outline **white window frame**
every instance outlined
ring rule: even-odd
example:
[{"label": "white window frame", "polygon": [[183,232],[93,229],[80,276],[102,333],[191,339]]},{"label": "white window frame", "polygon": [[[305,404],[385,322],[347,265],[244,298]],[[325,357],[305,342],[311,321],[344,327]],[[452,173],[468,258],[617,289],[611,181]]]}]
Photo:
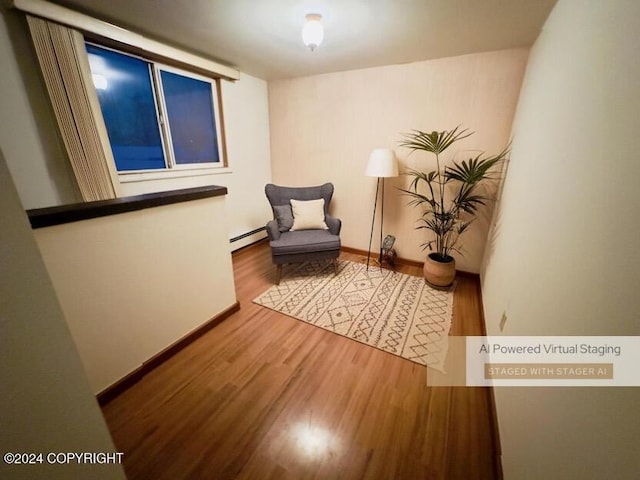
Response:
[{"label": "white window frame", "polygon": [[[165,147],[165,153],[168,165],[167,169],[184,170],[195,170],[203,168],[213,168],[218,169],[226,167],[226,161],[224,154],[220,110],[218,105],[219,101],[218,88],[217,82],[213,79],[177,68],[159,63],[152,63],[155,77],[155,85],[158,97],[161,101],[161,116],[160,121],[163,134],[163,140],[168,143]],[[172,136],[164,93],[164,87],[162,84],[161,71],[177,74],[192,79],[204,82],[209,84],[210,89],[216,136],[219,162],[214,162],[183,164],[179,164],[175,161]]]},{"label": "white window frame", "polygon": [[[97,47],[144,61],[151,66],[149,73],[154,96],[154,102],[165,163],[165,168],[159,169],[130,170],[120,171],[114,166],[121,183],[135,182],[224,173],[232,173],[227,163],[222,113],[220,106],[222,100],[219,79],[197,74],[187,70],[170,66],[150,59],[85,39],[86,43]],[[168,116],[160,72],[165,71],[208,83],[211,88],[211,98],[214,116],[219,161],[215,162],[184,164],[177,164],[175,160]]]}]

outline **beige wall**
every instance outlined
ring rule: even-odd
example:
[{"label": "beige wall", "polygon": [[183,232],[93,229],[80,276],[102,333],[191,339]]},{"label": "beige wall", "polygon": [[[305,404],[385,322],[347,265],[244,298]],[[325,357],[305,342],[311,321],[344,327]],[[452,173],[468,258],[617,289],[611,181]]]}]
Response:
[{"label": "beige wall", "polygon": [[[91,392],[87,379],[32,233],[31,229],[0,150],[0,213],[4,226],[0,231],[0,361],[0,410],[2,417],[2,428],[0,436],[0,451],[4,454],[10,452],[88,452],[116,452],[97,403]],[[125,479],[121,465],[106,465],[48,464],[45,456],[41,465],[8,465],[5,461],[0,461],[0,479],[66,478]]]},{"label": "beige wall", "polygon": [[154,355],[231,306],[236,302],[231,256],[228,249],[228,235],[224,197],[215,197],[39,229],[34,233],[94,392],[98,393],[137,368]]},{"label": "beige wall", "polygon": [[[42,81],[26,24],[20,12],[0,6],[0,63],[3,73],[0,79],[0,142],[23,204],[27,209],[81,202],[73,176],[57,133],[57,128]],[[226,186],[229,190],[227,206],[230,238],[234,237],[264,226],[271,213],[264,195],[264,185],[271,180],[267,83],[263,80],[243,74],[238,82],[221,81],[228,157],[231,173],[122,184],[122,192],[124,196],[212,184]],[[265,236],[264,232],[231,245],[233,249]]]},{"label": "beige wall", "polygon": [[[370,151],[376,147],[396,148],[402,134],[412,129],[431,130],[450,129],[460,124],[477,133],[462,143],[456,152],[461,155],[463,149],[480,149],[495,154],[508,144],[512,121],[529,50],[516,49],[413,63],[269,82],[269,102],[272,172],[274,182],[286,185],[308,185],[331,181],[337,186],[332,211],[343,220],[342,242],[345,246],[366,250],[368,246],[376,180],[363,175]],[[406,184],[406,177],[387,180],[385,215],[385,232],[397,236],[396,249],[401,257],[421,261],[425,254],[419,247],[426,239],[425,233],[414,229],[419,211],[406,207],[406,200],[394,187]],[[477,272],[481,262],[490,215],[488,209],[467,237],[465,243],[466,256],[457,258],[459,269]],[[433,167],[425,154],[416,153],[408,157],[405,149],[396,149],[401,166],[424,169]]]},{"label": "beige wall", "polygon": [[[559,0],[532,50],[514,124],[513,153],[482,274],[484,306],[489,334],[500,334],[498,324],[503,311],[507,313],[504,335],[640,335],[640,256],[637,245],[640,234],[640,193],[636,184],[640,176],[640,136],[640,63],[636,61],[640,23],[640,3],[635,0],[580,1]],[[638,446],[640,442],[640,389],[570,388],[501,388],[496,391],[505,479],[576,478],[585,479],[636,478],[640,469]]]}]

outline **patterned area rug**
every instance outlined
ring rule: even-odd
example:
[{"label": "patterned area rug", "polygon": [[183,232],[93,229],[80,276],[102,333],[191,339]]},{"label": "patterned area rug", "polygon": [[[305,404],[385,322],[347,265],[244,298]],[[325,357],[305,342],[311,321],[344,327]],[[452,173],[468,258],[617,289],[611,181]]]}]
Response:
[{"label": "patterned area rug", "polygon": [[423,278],[394,272],[374,266],[366,270],[366,265],[347,261],[339,261],[339,273],[335,276],[332,262],[309,262],[285,266],[280,285],[274,285],[253,301],[284,314],[418,363],[443,371],[448,345],[447,338],[451,325],[453,298],[453,287],[448,290],[436,290],[427,285]]}]

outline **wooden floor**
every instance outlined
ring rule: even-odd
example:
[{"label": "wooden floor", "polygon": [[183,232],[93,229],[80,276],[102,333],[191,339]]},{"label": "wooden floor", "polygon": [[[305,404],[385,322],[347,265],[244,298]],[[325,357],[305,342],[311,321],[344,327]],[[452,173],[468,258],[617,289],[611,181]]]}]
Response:
[{"label": "wooden floor", "polygon": [[[266,243],[234,253],[236,289],[241,309],[142,379],[138,383],[102,408],[118,451],[124,452],[124,466],[129,479],[248,479],[301,480],[362,479],[408,480],[419,479],[498,479],[491,431],[489,392],[488,388],[426,387],[425,367],[253,304],[252,300],[270,286],[275,274]],[[455,295],[452,334],[482,334],[478,289],[475,278],[459,277]],[[400,266],[400,272],[419,275],[418,267]],[[363,262],[361,256],[344,252],[340,258]]]}]

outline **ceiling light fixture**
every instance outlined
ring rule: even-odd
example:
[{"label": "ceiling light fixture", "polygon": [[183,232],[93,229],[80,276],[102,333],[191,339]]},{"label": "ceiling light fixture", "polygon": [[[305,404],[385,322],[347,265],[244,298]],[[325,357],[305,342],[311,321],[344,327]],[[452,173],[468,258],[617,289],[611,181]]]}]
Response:
[{"label": "ceiling light fixture", "polygon": [[305,17],[306,21],[302,29],[302,38],[305,46],[309,47],[312,52],[322,43],[324,36],[324,30],[321,21],[323,17],[319,14],[307,14]]}]

